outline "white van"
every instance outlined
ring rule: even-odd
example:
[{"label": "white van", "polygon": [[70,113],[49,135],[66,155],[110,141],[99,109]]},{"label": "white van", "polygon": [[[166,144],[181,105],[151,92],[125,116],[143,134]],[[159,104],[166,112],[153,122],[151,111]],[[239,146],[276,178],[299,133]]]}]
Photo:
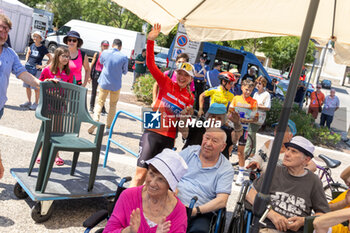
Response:
[{"label": "white van", "polygon": [[33,13],[33,17],[31,31],[32,32],[36,31],[40,31],[41,33],[44,37],[44,39],[47,35],[48,30],[49,26],[49,18],[46,16],[41,14],[35,13]]},{"label": "white van", "polygon": [[140,32],[133,31],[97,24],[87,22],[78,20],[71,20],[59,29],[57,32],[49,34],[49,35],[46,39],[45,44],[48,48],[50,52],[53,52],[58,46],[65,45],[63,42],[63,38],[67,35],[68,32],[73,30],[79,33],[84,42],[82,46],[82,50],[86,52],[88,56],[93,56],[94,53],[100,51],[100,45],[103,40],[108,40],[111,46],[114,39],[120,39],[122,42],[122,48],[121,52],[125,54],[129,59],[133,59],[139,54],[140,54],[145,47],[146,43],[146,36]]}]

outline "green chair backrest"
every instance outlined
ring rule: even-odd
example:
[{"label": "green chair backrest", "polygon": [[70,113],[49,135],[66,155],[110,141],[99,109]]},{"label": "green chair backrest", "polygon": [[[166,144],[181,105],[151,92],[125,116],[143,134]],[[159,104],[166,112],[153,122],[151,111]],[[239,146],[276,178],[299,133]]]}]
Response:
[{"label": "green chair backrest", "polygon": [[40,87],[40,99],[36,114],[43,116],[52,120],[51,131],[52,134],[79,134],[81,123],[84,119],[86,114],[88,114],[86,106],[86,101],[87,89],[76,85],[64,82],[52,83],[54,82],[41,82]]}]

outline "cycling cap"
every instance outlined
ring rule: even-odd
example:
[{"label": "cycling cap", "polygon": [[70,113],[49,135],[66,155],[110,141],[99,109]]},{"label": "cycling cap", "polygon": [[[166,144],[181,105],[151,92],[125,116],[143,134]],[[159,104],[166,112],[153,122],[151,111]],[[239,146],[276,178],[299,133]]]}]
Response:
[{"label": "cycling cap", "polygon": [[221,72],[218,77],[220,80],[224,80],[230,82],[234,82],[236,80],[235,75],[229,72]]},{"label": "cycling cap", "polygon": [[177,70],[182,70],[186,71],[189,75],[193,77],[194,75],[193,69],[194,70],[193,66],[189,63],[185,62],[186,63],[180,63],[178,66]]},{"label": "cycling cap", "polygon": [[[289,127],[291,132],[293,135],[294,136],[296,135],[297,131],[296,125],[293,121],[289,119],[288,122],[288,127]],[[278,121],[277,123],[272,124],[272,127],[274,127],[278,125]]]},{"label": "cycling cap", "polygon": [[315,149],[315,147],[310,141],[305,138],[301,136],[294,136],[290,142],[284,144],[287,148],[290,147],[294,148],[305,154],[305,155],[310,157],[313,158],[313,153]]},{"label": "cycling cap", "polygon": [[224,104],[214,103],[212,104],[211,104],[208,110],[208,113],[211,114],[219,115],[220,114],[226,114],[227,110],[225,105]]},{"label": "cycling cap", "polygon": [[146,161],[147,165],[152,164],[164,177],[167,181],[172,191],[175,191],[177,185],[181,179],[183,175],[187,172],[188,167],[186,163],[183,158],[179,155],[179,153],[173,150],[167,148],[153,158],[149,160]]},{"label": "cycling cap", "polygon": [[105,40],[104,39],[101,43],[101,45],[109,45],[109,41]]}]

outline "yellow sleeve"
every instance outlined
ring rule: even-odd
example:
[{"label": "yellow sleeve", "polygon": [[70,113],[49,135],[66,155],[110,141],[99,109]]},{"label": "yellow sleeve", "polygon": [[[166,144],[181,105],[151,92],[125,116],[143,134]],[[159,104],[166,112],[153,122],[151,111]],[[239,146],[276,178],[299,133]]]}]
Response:
[{"label": "yellow sleeve", "polygon": [[204,96],[211,96],[215,93],[215,89],[209,89],[204,92]]},{"label": "yellow sleeve", "polygon": [[330,201],[329,204],[333,204],[338,202],[344,200],[348,191],[344,191],[346,192],[341,193],[338,197]]}]

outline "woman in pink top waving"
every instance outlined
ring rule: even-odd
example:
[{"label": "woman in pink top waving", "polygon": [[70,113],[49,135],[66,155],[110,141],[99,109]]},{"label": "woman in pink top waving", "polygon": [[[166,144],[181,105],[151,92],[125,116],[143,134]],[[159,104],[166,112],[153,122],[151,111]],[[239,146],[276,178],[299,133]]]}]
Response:
[{"label": "woman in pink top waving", "polygon": [[[75,79],[77,85],[81,85],[84,87],[86,86],[88,81],[90,81],[90,70],[88,58],[86,54],[82,51],[79,49],[83,45],[83,41],[80,37],[79,33],[75,31],[71,31],[67,33],[67,35],[63,38],[63,42],[68,45],[69,53],[70,51],[70,56],[69,67]],[[82,79],[82,67],[84,67],[85,73],[85,77],[83,81]]]}]

